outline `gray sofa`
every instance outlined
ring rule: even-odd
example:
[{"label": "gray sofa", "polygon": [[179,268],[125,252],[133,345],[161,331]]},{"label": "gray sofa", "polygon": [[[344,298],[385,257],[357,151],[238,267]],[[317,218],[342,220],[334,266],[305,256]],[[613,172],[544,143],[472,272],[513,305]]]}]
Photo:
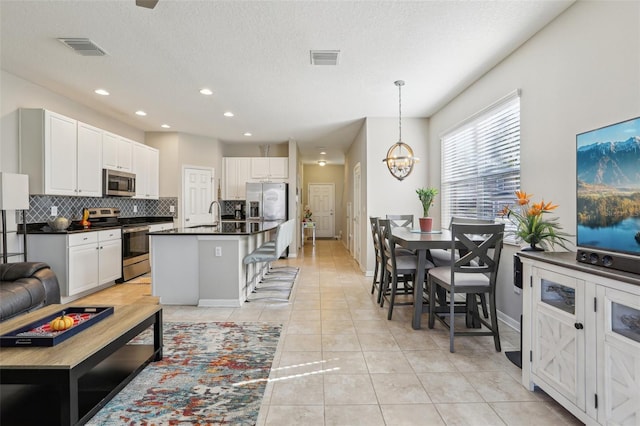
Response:
[{"label": "gray sofa", "polygon": [[21,314],[35,310],[50,304],[60,303],[60,292],[58,280],[55,274],[46,263],[38,262],[22,262],[18,263],[0,264],[0,322]]}]

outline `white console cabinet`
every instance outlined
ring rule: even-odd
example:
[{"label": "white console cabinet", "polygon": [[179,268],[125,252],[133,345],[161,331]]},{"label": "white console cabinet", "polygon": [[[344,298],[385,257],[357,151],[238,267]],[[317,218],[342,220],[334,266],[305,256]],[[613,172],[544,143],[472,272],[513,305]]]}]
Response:
[{"label": "white console cabinet", "polygon": [[575,253],[520,253],[525,281],[523,296],[523,385],[530,389],[537,385],[586,424],[619,425],[640,425],[640,276],[575,262]]}]

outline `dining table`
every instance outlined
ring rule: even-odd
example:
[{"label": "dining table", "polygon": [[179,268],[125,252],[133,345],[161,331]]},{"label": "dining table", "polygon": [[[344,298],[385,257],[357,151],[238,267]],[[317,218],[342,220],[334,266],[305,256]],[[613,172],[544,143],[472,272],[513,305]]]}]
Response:
[{"label": "dining table", "polygon": [[[434,249],[450,249],[452,236],[451,231],[447,229],[429,231],[425,232],[419,230],[406,227],[396,227],[392,229],[392,235],[396,244],[415,252],[417,256],[417,266],[415,279],[415,283],[424,283],[428,272],[425,268],[428,257],[430,259],[429,250]],[[413,311],[412,328],[416,330],[421,329],[421,317],[423,313],[429,312],[430,306],[423,301],[423,292],[417,290],[423,286],[414,285],[413,298]],[[467,327],[478,327],[479,323],[474,320],[474,312],[477,312],[476,295],[468,295],[466,307],[464,310],[466,314],[466,323]],[[461,242],[455,247],[462,250],[464,246]],[[435,302],[430,301],[431,305]]]}]

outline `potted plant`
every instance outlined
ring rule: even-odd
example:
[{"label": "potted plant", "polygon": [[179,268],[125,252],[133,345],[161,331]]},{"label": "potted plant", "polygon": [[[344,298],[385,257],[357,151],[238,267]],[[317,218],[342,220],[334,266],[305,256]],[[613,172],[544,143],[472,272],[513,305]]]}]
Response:
[{"label": "potted plant", "polygon": [[511,221],[515,227],[515,231],[509,232],[530,245],[522,250],[525,251],[543,251],[552,247],[557,244],[567,250],[566,244],[571,242],[566,238],[572,235],[562,232],[557,218],[546,219],[542,216],[549,213],[559,206],[549,202],[545,204],[544,200],[538,203],[531,203],[531,199],[532,195],[522,191],[516,191],[517,205],[513,208],[506,205],[500,213],[502,217],[505,217]]},{"label": "potted plant", "polygon": [[438,191],[436,188],[420,188],[416,190],[416,191],[423,208],[423,217],[419,218],[420,228],[421,232],[430,232],[432,229],[432,219],[429,215],[429,210]]}]

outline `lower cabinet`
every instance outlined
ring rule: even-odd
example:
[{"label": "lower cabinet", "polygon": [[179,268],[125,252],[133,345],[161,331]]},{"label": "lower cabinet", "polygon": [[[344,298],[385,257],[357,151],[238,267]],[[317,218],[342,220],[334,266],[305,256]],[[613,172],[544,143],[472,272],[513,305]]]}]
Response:
[{"label": "lower cabinet", "polygon": [[84,232],[71,234],[28,234],[29,253],[30,257],[49,264],[56,275],[60,284],[62,297],[67,297],[79,294],[113,281],[121,277],[122,269],[122,249],[121,228],[108,230]]},{"label": "lower cabinet", "polygon": [[638,425],[640,420],[640,276],[636,285],[583,271],[567,259],[567,267],[540,261],[523,258],[525,283],[523,305],[523,384],[530,389],[537,385],[586,424]]}]

